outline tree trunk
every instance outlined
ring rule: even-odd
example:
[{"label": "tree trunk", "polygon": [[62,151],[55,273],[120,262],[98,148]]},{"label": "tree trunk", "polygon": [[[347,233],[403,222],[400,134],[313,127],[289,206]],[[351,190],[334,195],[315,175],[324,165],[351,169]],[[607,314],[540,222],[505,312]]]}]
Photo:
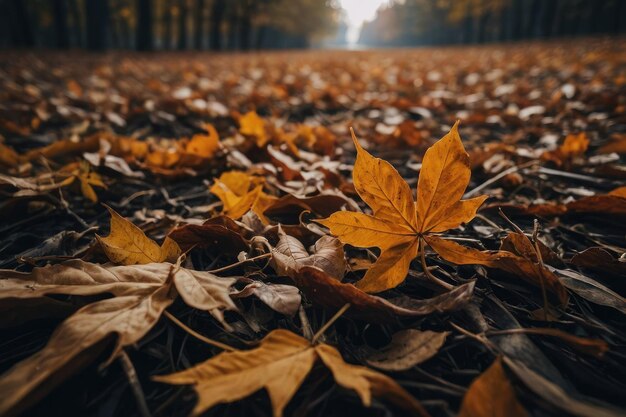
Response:
[{"label": "tree trunk", "polygon": [[235,50],[237,46],[237,36],[238,20],[235,18],[231,18],[230,20],[229,18],[228,35],[228,49],[231,50]]},{"label": "tree trunk", "polygon": [[66,49],[70,46],[69,37],[67,14],[67,6],[65,0],[54,0],[52,6],[53,10],[56,47],[60,49]]},{"label": "tree trunk", "polygon": [[172,36],[173,32],[172,28],[173,24],[172,13],[172,5],[171,0],[165,0],[164,4],[163,17],[164,32],[163,39],[163,49],[171,49],[172,45]]},{"label": "tree trunk", "polygon": [[211,50],[215,51],[219,51],[221,48],[221,30],[222,22],[226,6],[225,0],[214,0],[211,12],[210,44]]},{"label": "tree trunk", "polygon": [[250,42],[251,30],[252,26],[251,17],[248,12],[249,11],[244,11],[240,17],[239,22],[239,42],[241,50],[246,51],[250,49]]},{"label": "tree trunk", "polygon": [[194,49],[199,50],[203,50],[204,25],[204,0],[196,0],[195,6],[194,27]]},{"label": "tree trunk", "polygon": [[260,50],[264,47],[264,43],[268,27],[266,26],[268,25],[262,25],[258,28],[255,43],[255,48],[256,50]]},{"label": "tree trunk", "polygon": [[33,30],[32,30],[30,18],[27,11],[25,2],[21,0],[12,0],[8,5],[10,14],[9,18],[9,22],[11,29],[11,36],[14,46],[19,47],[33,47],[35,44]]},{"label": "tree trunk", "polygon": [[137,18],[136,35],[136,49],[139,51],[151,51],[153,47],[152,11],[152,0],[137,0],[137,7],[136,14]]},{"label": "tree trunk", "polygon": [[83,25],[82,16],[78,7],[77,0],[69,0],[69,14],[71,18],[72,24],[72,28],[73,44],[80,47],[84,47],[83,30]]},{"label": "tree trunk", "polygon": [[188,9],[186,0],[180,0],[179,5],[179,18],[178,31],[179,29],[178,36],[178,43],[177,50],[185,50],[187,47],[187,13]]},{"label": "tree trunk", "polygon": [[87,41],[87,49],[94,51],[102,51],[106,49],[108,10],[108,5],[107,0],[90,0],[85,2]]}]

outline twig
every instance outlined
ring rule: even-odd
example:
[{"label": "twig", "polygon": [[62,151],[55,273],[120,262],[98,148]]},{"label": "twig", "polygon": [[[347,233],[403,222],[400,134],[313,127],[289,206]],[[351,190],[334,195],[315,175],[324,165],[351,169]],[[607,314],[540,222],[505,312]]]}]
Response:
[{"label": "twig", "polygon": [[543,302],[544,304],[544,320],[548,322],[548,310],[549,306],[548,301],[545,280],[544,273],[544,269],[545,269],[541,253],[538,242],[539,223],[537,219],[534,219],[533,228],[533,242],[537,258],[539,265],[539,271]]},{"label": "twig", "polygon": [[322,336],[327,329],[352,305],[350,303],[346,303],[340,310],[336,312],[334,316],[321,327],[315,334],[311,340],[311,344],[315,344],[318,338]]},{"label": "twig", "polygon": [[472,339],[477,341],[482,344],[495,354],[495,352],[498,352],[498,348],[489,340],[487,338],[484,334],[474,334],[458,325],[453,322],[450,322],[450,325],[455,329],[464,335]]},{"label": "twig", "polygon": [[303,334],[306,339],[312,340],[313,336],[312,328],[311,327],[305,311],[301,304],[299,310],[299,316],[302,326],[302,330]]},{"label": "twig", "polygon": [[535,161],[531,161],[527,163],[517,166],[512,167],[505,170],[481,184],[473,189],[469,191],[464,194],[463,198],[468,198],[473,196],[479,192],[483,189],[496,182],[508,175],[517,172],[521,169],[534,164],[538,162]]},{"label": "twig", "polygon": [[271,253],[267,253],[255,257],[236,262],[236,263],[216,269],[207,271],[207,272],[211,273],[215,273],[224,271],[235,267],[248,262],[255,261],[260,259],[264,259],[272,256],[272,254]]},{"label": "twig", "polygon": [[195,338],[215,347],[228,351],[236,351],[237,349],[223,343],[206,337],[198,333],[192,329],[187,326],[170,313],[165,310],[164,315],[173,322]]},{"label": "twig", "polygon": [[137,402],[138,410],[142,417],[153,417],[148,407],[143,391],[135,369],[131,361],[126,352],[122,349],[119,359],[126,375],[134,396]]}]

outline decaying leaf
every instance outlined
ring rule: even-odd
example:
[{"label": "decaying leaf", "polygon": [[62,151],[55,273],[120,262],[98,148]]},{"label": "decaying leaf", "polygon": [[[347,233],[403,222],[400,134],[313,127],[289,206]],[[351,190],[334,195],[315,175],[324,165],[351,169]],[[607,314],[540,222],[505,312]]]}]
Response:
[{"label": "decaying leaf", "polygon": [[510,247],[516,250],[516,254],[507,250],[489,251],[481,251],[461,245],[452,241],[429,235],[426,239],[430,246],[444,259],[457,265],[476,264],[503,270],[531,283],[539,287],[545,286],[550,291],[555,294],[563,305],[567,305],[568,297],[567,290],[553,273],[537,260],[533,246],[526,236],[515,233],[510,233],[508,238],[514,237],[508,240]]},{"label": "decaying leaf", "polygon": [[111,216],[111,221],[110,234],[105,237],[96,236],[108,258],[114,263],[126,265],[143,264],[154,262],[175,262],[181,253],[181,249],[175,241],[167,236],[160,247],[152,240],[145,235],[142,230],[126,219],[122,217],[110,207],[107,208]]},{"label": "decaying leaf", "polygon": [[279,242],[272,251],[272,265],[279,275],[285,275],[293,278],[303,266],[309,266],[317,268],[325,272],[330,276],[340,281],[342,280],[347,267],[342,244],[335,238],[328,236],[321,237],[315,244],[313,248],[312,254],[309,254],[303,244],[297,238],[287,235],[279,225]]},{"label": "decaying leaf", "polygon": [[244,298],[254,294],[264,303],[274,310],[282,314],[293,316],[298,310],[301,304],[301,296],[298,288],[290,285],[265,283],[260,281],[255,281],[245,278],[239,280],[249,283],[240,291],[231,292],[231,298]]},{"label": "decaying leaf", "polygon": [[340,282],[319,269],[307,266],[301,268],[298,274],[293,277],[294,281],[307,297],[318,305],[334,310],[338,309],[347,304],[352,305],[344,315],[374,322],[393,322],[399,317],[415,317],[444,312],[454,311],[463,307],[470,301],[474,288],[474,281],[461,285],[446,293],[432,298],[420,300],[406,297],[402,297],[390,300],[366,293],[352,284]]},{"label": "decaying leaf", "polygon": [[407,329],[394,334],[390,343],[386,346],[368,357],[367,362],[370,366],[389,371],[402,371],[407,370],[435,356],[447,338],[448,332],[423,331],[412,329]]},{"label": "decaying leaf", "polygon": [[224,352],[194,367],[174,374],[155,377],[157,381],[172,384],[192,384],[198,395],[198,401],[192,415],[199,415],[216,404],[233,402],[242,399],[263,388],[266,389],[272,404],[274,417],[281,417],[285,407],[296,392],[318,359],[331,371],[336,382],[341,386],[356,392],[365,407],[370,406],[372,396],[384,397],[411,415],[428,416],[421,404],[389,377],[364,367],[347,364],[335,348],[327,344],[313,345],[307,340],[287,330],[278,329],[268,334],[257,348],[247,351]]},{"label": "decaying leaf", "polygon": [[361,197],[371,208],[373,215],[359,213],[339,212],[319,221],[343,242],[359,247],[378,247],[382,252],[376,263],[356,285],[366,292],[378,292],[395,287],[404,281],[411,261],[417,256],[420,244],[425,235],[449,230],[471,220],[487,196],[478,197],[468,200],[460,200],[470,180],[469,157],[463,147],[458,131],[458,121],[448,134],[428,149],[424,157],[418,183],[417,202],[413,201],[409,186],[388,162],[375,158],[363,149],[353,133],[353,140],[357,150],[357,158],[353,173],[354,186]]},{"label": "decaying leaf", "polygon": [[214,249],[219,249],[222,253],[236,254],[247,249],[248,245],[246,239],[242,236],[243,232],[242,228],[230,218],[225,216],[217,216],[206,221],[201,225],[189,224],[178,227],[174,229],[169,233],[168,237],[177,243],[183,251],[187,251],[195,247]]}]

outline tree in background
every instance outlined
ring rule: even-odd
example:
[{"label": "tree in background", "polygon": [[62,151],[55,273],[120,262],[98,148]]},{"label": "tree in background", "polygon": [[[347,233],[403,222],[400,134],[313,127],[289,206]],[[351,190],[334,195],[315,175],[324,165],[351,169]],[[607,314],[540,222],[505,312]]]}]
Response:
[{"label": "tree in background", "polygon": [[69,47],[70,43],[69,37],[68,18],[68,14],[67,5],[65,0],[53,0],[52,4],[53,8],[56,47],[60,49],[65,49]]},{"label": "tree in background", "polygon": [[152,14],[152,0],[137,0],[136,4],[137,8],[136,13],[137,17],[136,34],[136,48],[140,51],[151,51],[153,48],[153,30],[152,25],[153,21]]},{"label": "tree in background", "polygon": [[101,51],[107,49],[107,26],[109,15],[108,4],[108,0],[85,0],[85,11],[86,31],[87,49],[94,51]]},{"label": "tree in background", "polygon": [[622,0],[406,0],[391,2],[388,6],[379,10],[375,19],[365,24],[361,32],[360,43],[381,46],[454,44],[455,43],[481,43],[514,40],[548,38],[564,36],[592,35],[601,33],[616,34],[626,32],[626,1]]}]

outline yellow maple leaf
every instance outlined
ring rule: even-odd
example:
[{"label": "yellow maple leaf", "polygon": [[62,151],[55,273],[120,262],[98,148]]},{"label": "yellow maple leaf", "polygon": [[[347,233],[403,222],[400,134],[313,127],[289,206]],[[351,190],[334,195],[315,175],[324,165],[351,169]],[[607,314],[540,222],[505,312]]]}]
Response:
[{"label": "yellow maple leaf", "polygon": [[257,146],[262,147],[268,143],[270,139],[269,135],[267,133],[265,121],[254,111],[250,111],[239,118],[239,123],[240,127],[239,129],[240,133],[246,136],[250,136],[256,139]]},{"label": "yellow maple leaf", "polygon": [[268,225],[269,221],[264,215],[264,211],[277,199],[275,197],[268,195],[263,192],[263,179],[258,177],[251,176],[241,171],[230,171],[222,174],[215,182],[210,191],[218,197],[223,202],[223,213],[229,217],[236,220],[240,218],[245,214],[252,209],[263,222]]},{"label": "yellow maple leaf", "polygon": [[359,247],[377,247],[382,251],[377,261],[356,285],[365,292],[378,292],[395,287],[405,279],[411,262],[425,245],[428,234],[442,232],[456,227],[473,219],[479,207],[488,196],[482,196],[467,200],[460,200],[470,180],[469,157],[464,148],[459,135],[457,121],[450,132],[428,149],[424,156],[417,189],[417,201],[414,202],[410,188],[391,164],[371,155],[360,146],[352,131],[353,140],[357,149],[357,156],[353,173],[354,186],[362,199],[373,210],[373,215],[349,212],[339,212],[319,221],[344,243]]},{"label": "yellow maple leaf", "polygon": [[307,340],[287,330],[277,329],[268,334],[257,348],[251,350],[224,352],[192,368],[173,374],[154,377],[155,380],[170,384],[192,384],[198,395],[198,401],[192,413],[197,416],[217,404],[234,402],[246,397],[263,388],[267,390],[272,404],[274,417],[282,416],[284,408],[299,388],[317,360],[321,361],[331,372],[336,382],[343,387],[355,391],[365,406],[370,406],[372,395],[384,397],[406,411],[410,415],[429,416],[419,402],[388,376],[367,368],[346,363],[335,348],[326,344],[313,345]]},{"label": "yellow maple leaf", "polygon": [[128,220],[121,216],[110,207],[106,206],[111,216],[110,235],[103,237],[96,235],[96,237],[107,257],[113,262],[118,264],[127,265],[167,262],[175,262],[181,253],[181,249],[175,241],[167,236],[161,246],[146,236],[142,230]]}]

